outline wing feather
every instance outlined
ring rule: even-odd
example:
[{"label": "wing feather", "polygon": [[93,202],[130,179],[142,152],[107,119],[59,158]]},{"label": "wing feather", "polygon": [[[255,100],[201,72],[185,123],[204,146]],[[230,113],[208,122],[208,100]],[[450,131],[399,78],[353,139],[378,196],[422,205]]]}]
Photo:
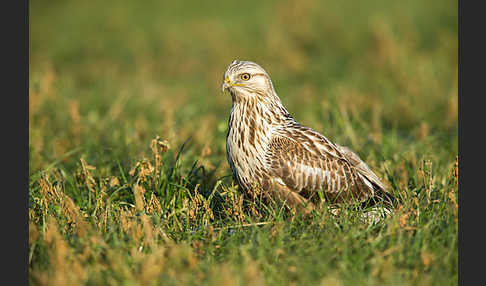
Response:
[{"label": "wing feather", "polygon": [[306,193],[310,196],[320,189],[329,194],[338,195],[344,199],[352,196],[361,200],[374,195],[374,185],[384,190],[384,186],[379,179],[359,157],[348,148],[334,144],[323,136],[309,128],[301,127],[293,129],[288,128],[272,138],[267,151],[266,157],[267,163],[270,168],[270,175],[284,183],[288,187],[299,193]]}]

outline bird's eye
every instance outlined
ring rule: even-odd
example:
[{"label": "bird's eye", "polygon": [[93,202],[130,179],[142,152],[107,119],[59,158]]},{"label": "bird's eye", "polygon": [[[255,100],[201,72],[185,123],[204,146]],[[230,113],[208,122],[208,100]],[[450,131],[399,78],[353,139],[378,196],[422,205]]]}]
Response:
[{"label": "bird's eye", "polygon": [[250,78],[250,74],[248,73],[245,73],[241,74],[240,78],[245,81],[248,81]]}]

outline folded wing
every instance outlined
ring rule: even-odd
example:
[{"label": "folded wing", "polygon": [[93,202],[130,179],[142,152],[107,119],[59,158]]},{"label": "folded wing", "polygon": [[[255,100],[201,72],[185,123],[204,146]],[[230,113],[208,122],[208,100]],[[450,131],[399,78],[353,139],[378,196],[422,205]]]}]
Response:
[{"label": "folded wing", "polygon": [[267,151],[267,163],[270,169],[270,175],[279,183],[308,198],[314,196],[321,188],[328,198],[337,201],[344,201],[354,198],[361,201],[374,196],[376,190],[385,191],[384,186],[379,179],[359,157],[353,152],[349,148],[333,144],[328,139],[309,128],[302,127],[295,129],[287,130],[272,138]]}]

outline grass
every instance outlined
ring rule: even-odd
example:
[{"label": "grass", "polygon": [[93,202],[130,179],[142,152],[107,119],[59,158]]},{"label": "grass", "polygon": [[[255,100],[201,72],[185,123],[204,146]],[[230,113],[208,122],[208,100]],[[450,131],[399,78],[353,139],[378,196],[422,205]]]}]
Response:
[{"label": "grass", "polygon": [[[457,139],[457,1],[420,1],[394,2],[377,0],[364,2],[304,1],[248,1],[143,1],[68,1],[30,2],[29,186],[29,280],[32,285],[339,285],[456,285],[458,276],[457,237]],[[257,197],[246,201],[235,186],[225,156],[225,134],[232,99],[220,91],[223,71],[234,58],[256,61],[268,71],[284,104],[298,121],[317,130],[335,142],[355,150],[403,202],[382,224],[368,225],[359,221],[362,210],[347,205],[336,217],[326,207],[309,218],[285,211],[277,205],[263,205]]]}]

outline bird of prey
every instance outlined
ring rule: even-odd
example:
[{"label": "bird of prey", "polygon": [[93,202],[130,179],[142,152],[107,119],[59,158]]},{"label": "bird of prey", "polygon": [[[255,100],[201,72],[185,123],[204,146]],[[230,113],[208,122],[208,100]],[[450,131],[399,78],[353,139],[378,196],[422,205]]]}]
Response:
[{"label": "bird of prey", "polygon": [[229,118],[226,142],[227,159],[237,183],[243,191],[250,192],[257,188],[262,191],[266,199],[276,199],[286,202],[287,206],[294,208],[304,206],[313,208],[319,192],[331,202],[348,202],[352,200],[363,202],[377,198],[387,202],[393,201],[393,197],[380,180],[362,160],[349,148],[335,144],[324,136],[310,128],[299,124],[289,113],[277,95],[269,75],[263,68],[254,62],[234,60],[229,65],[224,74],[222,87],[223,93],[227,90],[232,97],[232,107]]}]

